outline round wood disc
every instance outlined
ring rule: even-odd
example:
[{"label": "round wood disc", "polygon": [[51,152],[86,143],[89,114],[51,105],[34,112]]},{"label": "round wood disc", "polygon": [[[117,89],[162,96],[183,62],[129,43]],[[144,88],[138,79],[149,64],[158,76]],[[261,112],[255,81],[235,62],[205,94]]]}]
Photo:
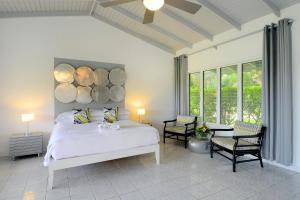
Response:
[{"label": "round wood disc", "polygon": [[115,102],[120,102],[124,100],[125,96],[125,91],[124,87],[120,86],[112,86],[110,89],[110,99]]},{"label": "round wood disc", "polygon": [[56,66],[54,70],[54,76],[56,81],[60,83],[72,83],[74,80],[74,75],[75,71],[74,67],[73,67],[69,64],[60,64]]},{"label": "round wood disc", "polygon": [[110,92],[108,87],[102,86],[95,86],[92,90],[92,97],[94,101],[98,103],[103,104],[108,102],[110,97]]},{"label": "round wood disc", "polygon": [[76,87],[72,84],[68,83],[60,83],[55,89],[55,96],[57,100],[63,103],[70,103],[74,101],[76,99],[77,93]]},{"label": "round wood disc", "polygon": [[89,86],[93,84],[94,82],[94,75],[93,71],[90,67],[86,66],[79,66],[76,70],[75,75],[75,79],[78,84],[82,86]]},{"label": "round wood disc", "polygon": [[76,102],[83,104],[88,104],[92,102],[91,92],[92,88],[91,87],[87,87],[79,86],[77,88],[77,93]]},{"label": "round wood disc", "polygon": [[106,69],[100,68],[96,68],[98,69],[94,70],[94,81],[95,85],[101,86],[105,86],[109,84],[109,80],[108,77],[109,73]]},{"label": "round wood disc", "polygon": [[112,84],[117,85],[124,85],[126,80],[126,75],[124,70],[119,68],[117,68],[112,70],[111,70],[109,74],[109,79]]}]

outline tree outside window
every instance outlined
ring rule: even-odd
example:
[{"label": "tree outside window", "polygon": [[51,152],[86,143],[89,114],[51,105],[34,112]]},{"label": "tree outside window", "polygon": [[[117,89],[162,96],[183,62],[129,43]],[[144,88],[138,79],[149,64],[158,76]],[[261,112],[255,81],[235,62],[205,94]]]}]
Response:
[{"label": "tree outside window", "polygon": [[234,66],[230,66],[222,68],[221,69],[221,120],[221,124],[233,125],[236,120],[237,120],[237,96],[238,88],[237,71],[237,67],[235,64]]},{"label": "tree outside window", "polygon": [[243,84],[243,91],[242,89],[243,95],[243,121],[250,123],[254,123],[257,124],[262,122],[262,61],[254,61],[256,62],[251,62],[243,64],[242,66],[243,74],[242,72]]},{"label": "tree outside window", "polygon": [[189,95],[190,93],[189,100],[189,105],[190,115],[193,115],[198,117],[199,120],[200,114],[200,73],[191,73],[189,76]]},{"label": "tree outside window", "polygon": [[217,112],[216,108],[217,94],[217,83],[218,85],[217,76],[217,70],[215,69],[210,70],[204,71],[204,82],[203,80],[204,86],[204,122],[208,122],[215,123],[217,122]]}]

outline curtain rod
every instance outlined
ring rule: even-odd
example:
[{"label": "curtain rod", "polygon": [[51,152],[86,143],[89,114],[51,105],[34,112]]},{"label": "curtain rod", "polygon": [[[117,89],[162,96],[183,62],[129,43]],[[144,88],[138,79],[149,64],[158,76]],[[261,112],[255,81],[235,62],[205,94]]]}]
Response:
[{"label": "curtain rod", "polygon": [[[223,42],[218,43],[202,49],[196,51],[188,54],[184,54],[188,56],[192,55],[205,51],[209,49],[215,48],[215,49],[219,46],[235,41],[252,35],[259,33],[264,31],[264,27],[263,29],[260,29],[243,35],[229,40],[227,40]],[[292,24],[294,22],[291,18],[288,22],[290,23],[288,24]]]}]

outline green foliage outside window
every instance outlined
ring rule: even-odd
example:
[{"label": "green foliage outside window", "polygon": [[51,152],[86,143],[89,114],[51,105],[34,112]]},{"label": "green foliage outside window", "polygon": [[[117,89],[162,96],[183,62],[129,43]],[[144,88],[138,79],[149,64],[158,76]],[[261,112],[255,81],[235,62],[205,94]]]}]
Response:
[{"label": "green foliage outside window", "polygon": [[217,117],[216,103],[217,99],[217,75],[217,71],[216,69],[212,69],[204,72],[204,122],[207,122],[216,123]]},{"label": "green foliage outside window", "polygon": [[[221,108],[221,123],[231,125],[237,120],[237,102],[238,80],[237,66],[231,66],[227,67],[221,68],[221,83],[218,82],[216,69],[204,71],[203,89],[204,107],[204,122],[216,123],[217,119],[217,112],[216,108],[217,98],[217,92],[218,84],[221,86],[221,100],[220,104]],[[257,61],[253,62],[242,64],[242,117],[245,122],[258,124],[262,122],[262,61]],[[190,114],[200,117],[200,77],[202,73],[194,73],[190,75]]]},{"label": "green foliage outside window", "polygon": [[244,64],[243,65],[243,117],[243,121],[247,122],[252,123],[258,124],[262,122],[262,61],[254,61],[256,62],[252,62]]},{"label": "green foliage outside window", "polygon": [[200,116],[200,73],[191,73],[189,76],[189,85],[190,103],[189,101],[190,109],[190,115],[198,116],[198,120]]},{"label": "green foliage outside window", "polygon": [[221,124],[233,125],[234,123],[237,119],[237,86],[238,82],[237,77],[237,66],[230,66],[222,68],[221,69]]}]

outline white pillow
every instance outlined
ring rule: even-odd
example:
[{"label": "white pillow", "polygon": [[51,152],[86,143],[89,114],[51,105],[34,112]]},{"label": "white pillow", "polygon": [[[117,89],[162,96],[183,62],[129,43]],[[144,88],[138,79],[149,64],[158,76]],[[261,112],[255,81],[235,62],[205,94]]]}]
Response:
[{"label": "white pillow", "polygon": [[91,109],[91,117],[92,117],[91,121],[95,121],[102,122],[104,119],[104,111],[101,109]]},{"label": "white pillow", "polygon": [[73,123],[74,121],[74,112],[76,111],[68,111],[66,112],[60,113],[57,117],[56,116],[55,123]]},{"label": "white pillow", "polygon": [[120,108],[119,113],[118,120],[129,120],[130,116],[130,112],[126,109],[122,108]]}]

